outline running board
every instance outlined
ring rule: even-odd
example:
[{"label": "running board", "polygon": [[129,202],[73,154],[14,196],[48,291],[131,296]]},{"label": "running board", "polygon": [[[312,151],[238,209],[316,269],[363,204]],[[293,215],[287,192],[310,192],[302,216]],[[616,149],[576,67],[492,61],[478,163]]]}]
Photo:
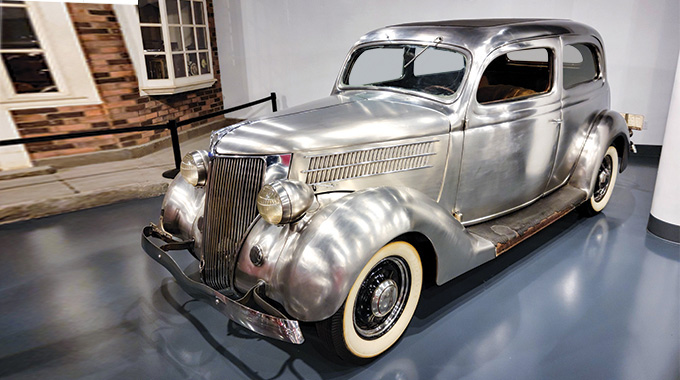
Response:
[{"label": "running board", "polygon": [[468,227],[467,230],[472,233],[492,242],[496,250],[496,257],[539,231],[548,226],[577,207],[587,199],[586,191],[567,185],[560,189],[522,209],[502,217]]}]

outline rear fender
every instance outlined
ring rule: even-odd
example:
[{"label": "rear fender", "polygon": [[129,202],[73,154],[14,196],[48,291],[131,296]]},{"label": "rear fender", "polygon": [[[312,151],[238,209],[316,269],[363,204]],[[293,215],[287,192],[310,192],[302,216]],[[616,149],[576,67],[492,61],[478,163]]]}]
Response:
[{"label": "rear fender", "polygon": [[615,146],[621,160],[620,171],[622,172],[627,165],[628,158],[629,144],[627,125],[624,118],[618,113],[613,111],[605,111],[596,117],[591,128],[577,163],[570,179],[569,184],[586,192],[590,198],[594,190],[595,180],[599,166],[609,146]]}]

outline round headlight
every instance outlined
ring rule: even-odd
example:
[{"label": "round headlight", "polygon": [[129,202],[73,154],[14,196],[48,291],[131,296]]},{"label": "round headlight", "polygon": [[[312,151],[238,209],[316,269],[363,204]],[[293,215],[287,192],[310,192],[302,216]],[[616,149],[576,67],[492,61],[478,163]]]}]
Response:
[{"label": "round headlight", "polygon": [[312,188],[307,184],[298,181],[286,180],[279,180],[264,186],[257,195],[257,205],[258,211],[264,220],[271,224],[286,224],[297,220],[302,217],[312,204],[314,199],[314,193]]},{"label": "round headlight", "polygon": [[190,184],[194,186],[201,186],[205,185],[207,178],[207,172],[209,160],[208,152],[204,151],[194,151],[185,155],[181,163],[180,172],[183,178]]},{"label": "round headlight", "polygon": [[281,199],[277,191],[270,185],[265,185],[258,194],[257,199],[257,207],[258,211],[265,221],[271,224],[278,224],[281,222],[283,214],[283,207]]}]

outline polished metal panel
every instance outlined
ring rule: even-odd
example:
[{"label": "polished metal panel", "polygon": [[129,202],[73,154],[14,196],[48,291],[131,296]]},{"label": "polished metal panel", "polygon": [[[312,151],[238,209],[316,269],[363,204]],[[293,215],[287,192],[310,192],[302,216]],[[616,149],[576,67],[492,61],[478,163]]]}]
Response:
[{"label": "polished metal panel", "polygon": [[[619,113],[612,111],[605,111],[598,115],[594,121],[576,165],[572,174],[569,180],[569,184],[584,191],[588,194],[588,198],[593,194],[599,167],[607,149],[617,139],[622,139],[627,142],[628,136],[627,126],[625,120]],[[623,150],[628,149],[627,144],[624,144]],[[619,156],[625,153],[620,151]]]},{"label": "polished metal panel", "polygon": [[[580,84],[568,89],[563,89],[562,96],[562,123],[553,171],[546,191],[551,191],[567,181],[581,152],[591,127],[598,114],[609,108],[610,91],[608,81],[605,80],[606,74],[605,58],[600,41],[596,37],[580,35],[578,36],[562,36],[562,46],[577,43],[587,43],[596,47],[599,51],[599,61],[601,76],[596,80]],[[558,68],[560,78],[559,82],[562,87],[562,69]]]},{"label": "polished metal panel", "polygon": [[301,173],[306,175],[306,183],[315,185],[357,178],[388,174],[432,167],[429,157],[436,155],[433,144],[439,140],[432,140],[428,141],[405,143],[369,149],[360,149],[339,153],[314,155],[304,157],[309,159],[309,167]]},{"label": "polished metal panel", "polygon": [[[463,223],[476,223],[511,211],[537,199],[544,194],[552,169],[561,124],[552,121],[561,119],[561,90],[553,74],[551,89],[548,93],[499,103],[479,104],[474,96],[470,101],[470,109],[464,137],[464,146],[455,211],[461,213]],[[486,65],[496,58],[513,51],[532,48],[545,48],[553,51],[553,56],[559,56],[560,46],[558,39],[540,39],[503,46],[486,58]],[[558,59],[554,59],[551,63],[555,73]],[[481,74],[472,77],[479,80]]]},{"label": "polished metal panel", "polygon": [[163,200],[159,225],[166,231],[185,240],[194,240],[194,253],[198,255],[202,255],[202,234],[199,229],[198,221],[203,216],[205,197],[205,187],[195,187],[190,184],[179,174],[169,185]]},{"label": "polished metal panel", "polygon": [[266,164],[265,159],[261,157],[218,157],[213,158],[210,170],[207,185],[205,217],[205,226],[202,275],[204,282],[215,289],[222,289],[231,288],[236,258],[241,241],[248,228],[257,216],[256,197],[263,183]]},{"label": "polished metal panel", "polygon": [[[446,210],[425,194],[410,188],[380,187],[353,192],[321,207],[315,212],[310,212],[300,222],[286,226],[272,226],[263,221],[258,221],[242,246],[235,279],[238,290],[246,290],[260,279],[267,283],[266,295],[280,303],[292,317],[305,321],[316,321],[324,319],[331,315],[339,308],[364,265],[382,246],[406,232],[418,232],[429,238],[435,249],[437,267],[436,283],[441,284],[495,257],[495,249],[491,243],[471,234]],[[247,257],[250,250],[255,245],[260,246],[267,258],[262,266],[254,266]]]},{"label": "polished metal panel", "polygon": [[465,24],[462,20],[444,23],[431,22],[427,23],[407,24],[389,26],[372,31],[361,37],[347,56],[341,72],[336,81],[335,93],[340,93],[340,84],[352,53],[363,45],[379,43],[384,43],[408,41],[418,41],[424,43],[429,43],[438,37],[442,37],[442,45],[458,46],[472,53],[473,61],[482,60],[495,50],[511,42],[527,40],[543,37],[566,35],[573,34],[594,36],[601,40],[599,33],[589,26],[568,20],[528,19],[524,20],[499,20],[481,27]]},{"label": "polished metal panel", "polygon": [[303,152],[325,152],[329,149],[361,146],[365,144],[377,142],[398,141],[406,139],[447,133],[449,129],[446,108],[436,102],[422,99],[415,103],[410,96],[388,93],[381,91],[361,91],[343,95],[332,96],[336,101],[330,98],[326,107],[309,109],[305,112],[290,113],[282,115],[276,114],[254,121],[228,127],[218,132],[211,148],[215,154],[229,154],[262,155]]},{"label": "polished metal panel", "polygon": [[154,227],[150,226],[143,229],[142,240],[142,247],[150,257],[165,267],[173,276],[178,284],[186,293],[195,298],[204,301],[219,311],[231,320],[248,329],[259,334],[294,344],[300,344],[305,341],[297,321],[288,319],[276,312],[277,315],[270,315],[253,309],[245,305],[246,301],[250,298],[254,298],[258,301],[261,284],[252,287],[241,299],[233,299],[199,282],[193,280],[186,275],[171,256],[162,248],[151,241],[150,237],[156,237]]},{"label": "polished metal panel", "polygon": [[386,185],[411,187],[436,200],[440,197],[443,176],[446,170],[446,155],[448,134],[407,139],[403,141],[365,144],[359,149],[324,149],[323,153],[306,151],[296,155],[292,162],[289,178],[310,183],[318,194],[333,191],[352,191]]}]

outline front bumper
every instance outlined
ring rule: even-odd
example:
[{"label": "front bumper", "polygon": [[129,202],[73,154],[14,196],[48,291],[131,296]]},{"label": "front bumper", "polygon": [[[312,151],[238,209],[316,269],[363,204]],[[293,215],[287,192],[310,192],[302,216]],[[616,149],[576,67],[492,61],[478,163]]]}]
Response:
[{"label": "front bumper", "polygon": [[[202,283],[192,280],[186,275],[167,251],[185,249],[189,246],[187,242],[180,242],[173,240],[171,236],[154,225],[143,228],[142,239],[142,247],[149,256],[162,265],[172,274],[178,284],[186,293],[195,298],[206,302],[233,321],[252,331],[265,336],[296,344],[304,343],[304,338],[300,329],[298,321],[287,319],[279,312],[262,299],[261,293],[264,283],[259,283],[251,289],[242,297],[238,299],[232,299]],[[245,305],[252,300],[270,314],[258,311]],[[168,242],[160,247],[150,239],[152,237]]]}]

